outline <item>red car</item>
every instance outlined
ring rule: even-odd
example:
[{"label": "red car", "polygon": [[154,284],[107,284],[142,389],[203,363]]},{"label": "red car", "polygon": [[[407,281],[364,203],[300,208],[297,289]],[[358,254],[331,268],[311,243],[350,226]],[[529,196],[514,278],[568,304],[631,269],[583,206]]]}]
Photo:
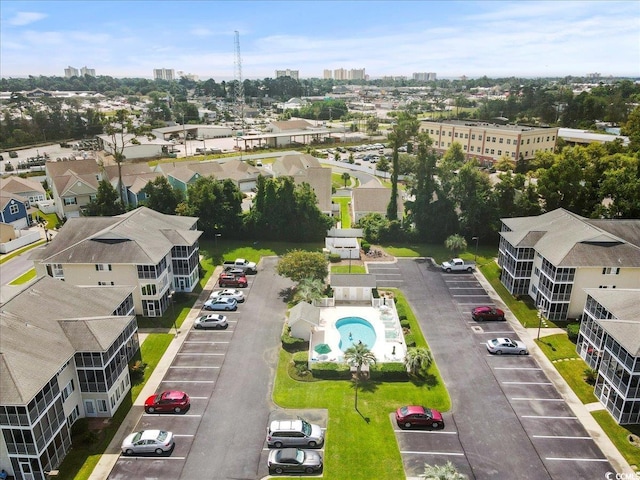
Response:
[{"label": "red car", "polygon": [[472,319],[476,321],[496,320],[501,321],[505,321],[505,316],[503,311],[497,308],[489,306],[480,306],[472,309]]},{"label": "red car", "polygon": [[439,411],[422,406],[404,406],[396,410],[396,423],[401,428],[410,428],[414,426],[437,428],[444,428],[444,423],[442,415]]},{"label": "red car", "polygon": [[144,405],[146,413],[155,413],[170,412],[179,413],[186,410],[190,405],[190,398],[185,392],[179,391],[166,391],[159,394],[148,397]]}]

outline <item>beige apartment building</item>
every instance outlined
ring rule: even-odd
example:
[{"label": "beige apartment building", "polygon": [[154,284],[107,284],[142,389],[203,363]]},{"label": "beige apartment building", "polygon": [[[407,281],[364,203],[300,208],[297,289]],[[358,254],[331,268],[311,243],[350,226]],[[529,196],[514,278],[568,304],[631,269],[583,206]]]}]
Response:
[{"label": "beige apartment building", "polygon": [[554,151],[558,134],[558,128],[536,127],[516,125],[504,125],[488,123],[456,120],[439,121],[422,121],[420,127],[420,131],[428,133],[433,142],[432,148],[443,154],[455,142],[460,143],[467,159],[475,158],[483,164],[493,164],[505,155],[515,162],[522,156],[525,160],[533,159],[537,151]]}]

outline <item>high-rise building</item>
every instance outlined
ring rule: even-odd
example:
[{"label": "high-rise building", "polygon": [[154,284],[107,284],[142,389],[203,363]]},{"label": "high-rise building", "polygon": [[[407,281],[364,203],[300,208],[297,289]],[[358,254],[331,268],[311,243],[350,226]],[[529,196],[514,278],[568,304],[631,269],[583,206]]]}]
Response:
[{"label": "high-rise building", "polygon": [[332,79],[332,71],[329,69],[324,69],[323,74],[323,78],[326,79]]},{"label": "high-rise building", "polygon": [[90,69],[85,66],[81,68],[80,71],[81,76],[90,75],[88,76],[94,77],[96,76],[95,71],[95,69]]},{"label": "high-rise building", "polygon": [[[365,71],[365,69],[353,69],[347,70],[343,68],[333,70],[333,79],[336,80],[366,80],[367,78]],[[331,79],[331,70],[325,69],[324,72],[324,79]]]},{"label": "high-rise building", "polygon": [[412,78],[413,80],[418,81],[435,81],[436,79],[436,73],[434,72],[416,72],[418,73],[413,73]]},{"label": "high-rise building", "polygon": [[339,69],[335,69],[333,73],[333,78],[336,80],[347,80],[347,72],[345,69],[341,68]]},{"label": "high-rise building", "polygon": [[366,78],[365,69],[351,69],[348,73],[348,80],[365,80]]},{"label": "high-rise building", "polygon": [[297,70],[293,70],[287,69],[285,70],[276,70],[275,72],[275,76],[276,78],[288,76],[295,80],[299,80],[299,71]]},{"label": "high-rise building", "polygon": [[66,78],[77,77],[79,76],[79,72],[78,69],[70,66],[69,66],[68,67],[64,69],[65,77]]},{"label": "high-rise building", "polygon": [[173,81],[175,78],[175,74],[173,69],[168,69],[162,68],[160,69],[154,69],[153,72],[153,76],[154,80],[164,80]]}]

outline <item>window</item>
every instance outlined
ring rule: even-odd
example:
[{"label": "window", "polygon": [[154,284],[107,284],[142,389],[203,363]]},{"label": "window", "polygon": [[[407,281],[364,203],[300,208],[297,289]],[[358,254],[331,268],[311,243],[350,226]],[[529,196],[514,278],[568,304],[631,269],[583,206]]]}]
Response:
[{"label": "window", "polygon": [[502,150],[498,150],[498,155],[502,155]]},{"label": "window", "polygon": [[474,150],[474,146],[470,146],[470,151],[473,152]]},{"label": "window", "polygon": [[504,138],[503,140],[503,138],[499,138],[499,143],[503,143]]},{"label": "window", "polygon": [[466,132],[464,135],[465,140],[466,139],[470,138],[469,137],[469,136]]},{"label": "window", "polygon": [[76,197],[64,197],[64,205],[73,205],[77,204],[77,202]]},{"label": "window", "polygon": [[107,401],[103,399],[99,399],[97,400],[98,410],[99,412],[103,412],[103,413],[108,411],[108,408]]},{"label": "window", "polygon": [[605,275],[618,275],[620,270],[620,268],[618,267],[605,267],[607,268],[603,268],[602,274]]},{"label": "window", "polygon": [[19,212],[19,208],[18,204],[13,203],[15,204],[10,205],[10,214],[14,215],[18,213]]},{"label": "window", "polygon": [[489,149],[487,148],[485,148],[485,154],[489,154]]},{"label": "window", "polygon": [[64,402],[75,390],[73,379],[71,379],[67,385],[66,385],[62,391],[62,396]]},{"label": "window", "polygon": [[528,138],[526,143],[529,144],[530,144],[530,139]]},{"label": "window", "polygon": [[599,288],[601,289],[605,289],[609,288],[614,289],[617,287],[614,285],[599,285]]},{"label": "window", "polygon": [[450,130],[448,133],[449,138],[450,137],[452,136],[452,132]]},{"label": "window", "polygon": [[495,151],[494,149],[491,149],[490,153],[491,151],[491,155],[494,155]]},{"label": "window", "polygon": [[482,140],[482,135],[479,135],[478,140]]},{"label": "window", "polygon": [[155,284],[146,284],[141,287],[141,291],[143,296],[155,296],[157,293],[157,289]]},{"label": "window", "polygon": [[492,137],[492,142],[496,143],[494,142],[496,142],[496,137]]},{"label": "window", "polygon": [[472,140],[475,140],[475,134],[472,134],[471,137]]},{"label": "window", "polygon": [[454,137],[457,138],[458,138],[458,134],[459,133],[455,132]]},{"label": "window", "polygon": [[511,139],[507,139],[506,143],[508,144],[506,145],[510,145],[511,143]]},{"label": "window", "polygon": [[511,152],[511,156],[515,158],[515,152]]},{"label": "window", "polygon": [[466,144],[463,146],[464,150],[467,150],[467,145]]},{"label": "window", "polygon": [[109,282],[103,281],[99,281],[98,284],[98,286],[106,286],[111,285],[109,286],[114,286],[114,282],[113,281]]},{"label": "window", "polygon": [[95,267],[96,271],[112,271],[112,267],[111,264],[96,264]]}]

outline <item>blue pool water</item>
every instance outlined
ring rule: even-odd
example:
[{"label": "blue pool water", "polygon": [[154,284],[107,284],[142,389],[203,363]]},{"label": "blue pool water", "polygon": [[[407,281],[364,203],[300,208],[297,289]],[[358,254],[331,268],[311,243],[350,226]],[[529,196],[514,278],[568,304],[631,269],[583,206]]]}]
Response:
[{"label": "blue pool water", "polygon": [[372,349],[376,341],[376,334],[372,325],[366,320],[360,317],[346,317],[336,321],[336,327],[340,334],[340,339],[339,348],[344,351],[360,341],[370,349]]}]

